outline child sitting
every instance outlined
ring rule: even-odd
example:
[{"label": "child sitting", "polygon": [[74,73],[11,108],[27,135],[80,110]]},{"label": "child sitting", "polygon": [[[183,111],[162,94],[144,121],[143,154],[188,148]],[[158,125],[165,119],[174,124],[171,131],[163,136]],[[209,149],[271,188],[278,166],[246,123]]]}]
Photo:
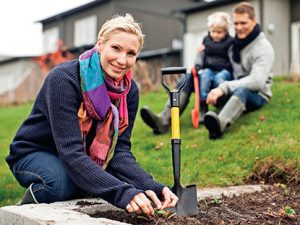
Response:
[{"label": "child sitting", "polygon": [[223,12],[217,12],[212,14],[208,18],[208,24],[209,31],[208,35],[204,37],[202,45],[196,57],[195,62],[195,66],[197,71],[199,71],[200,79],[199,78],[200,96],[200,117],[199,122],[203,124],[203,119],[204,115],[208,110],[208,106],[206,103],[206,99],[209,92],[212,88],[218,87],[218,85],[224,81],[231,80],[231,73],[232,71],[228,55],[228,50],[230,46],[233,42],[233,37],[229,36],[228,29],[230,22],[230,18],[228,14]]}]

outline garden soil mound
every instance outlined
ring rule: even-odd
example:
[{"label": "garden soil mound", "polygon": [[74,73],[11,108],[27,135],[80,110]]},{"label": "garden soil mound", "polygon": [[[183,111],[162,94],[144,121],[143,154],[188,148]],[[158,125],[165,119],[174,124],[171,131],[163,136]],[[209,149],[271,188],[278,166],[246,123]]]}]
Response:
[{"label": "garden soil mound", "polygon": [[270,224],[275,225],[300,225],[300,189],[299,185],[288,187],[282,184],[275,184],[265,189],[261,192],[240,195],[229,198],[224,196],[218,199],[206,199],[198,202],[198,214],[194,216],[188,217],[171,216],[167,213],[163,215],[157,215],[149,217],[127,213],[123,211],[114,211],[100,212],[91,216],[97,218],[102,217],[127,223],[137,225],[211,225],[245,225],[243,224],[260,225]]}]

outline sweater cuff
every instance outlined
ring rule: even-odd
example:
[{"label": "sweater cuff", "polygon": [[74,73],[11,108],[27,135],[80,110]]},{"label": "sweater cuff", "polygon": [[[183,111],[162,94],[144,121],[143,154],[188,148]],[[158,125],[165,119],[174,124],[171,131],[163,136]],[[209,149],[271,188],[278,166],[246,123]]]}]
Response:
[{"label": "sweater cuff", "polygon": [[162,191],[165,186],[160,183],[157,182],[152,180],[152,181],[148,183],[150,184],[146,184],[145,187],[147,187],[147,190],[151,190],[155,192],[156,195],[160,198],[160,197],[162,193]]},{"label": "sweater cuff", "polygon": [[219,88],[223,91],[224,95],[228,95],[229,91],[229,89],[228,82],[226,81],[222,83],[217,87]]},{"label": "sweater cuff", "polygon": [[116,204],[116,206],[122,209],[126,210],[126,207],[135,196],[140,193],[144,192],[145,191],[138,189],[133,188],[129,189],[123,193],[121,200]]}]

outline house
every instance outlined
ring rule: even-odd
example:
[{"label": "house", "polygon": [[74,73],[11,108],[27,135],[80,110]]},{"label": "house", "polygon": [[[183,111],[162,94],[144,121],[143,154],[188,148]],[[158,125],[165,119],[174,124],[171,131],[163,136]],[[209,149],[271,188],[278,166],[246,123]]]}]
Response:
[{"label": "house", "polygon": [[[248,2],[254,5],[257,14],[256,16],[259,23],[266,36],[273,46],[274,48],[276,57],[273,71],[275,75],[300,74],[300,4],[300,0],[249,0]],[[232,12],[232,8],[240,1],[232,0],[217,0],[213,1],[207,2],[202,1],[197,7],[189,7],[180,11],[185,14],[186,21],[186,25],[184,37],[184,64],[189,67],[193,65],[193,61],[196,53],[195,48],[202,40],[203,36],[207,34],[206,18],[210,14],[217,11],[224,11],[230,13]],[[231,33],[233,34],[233,29]]]},{"label": "house", "polygon": [[36,62],[33,57],[26,56],[28,57],[1,57],[0,60],[0,105],[19,104],[34,100],[39,90],[44,79]]},{"label": "house", "polygon": [[139,85],[141,90],[151,90],[156,87],[160,89],[160,68],[167,66],[177,66],[182,64],[181,60],[182,42],[184,23],[184,19],[181,15],[176,14],[177,10],[198,5],[198,2],[193,0],[162,0],[158,1],[148,0],[96,0],[86,4],[39,21],[43,26],[43,48],[45,53],[51,52],[56,49],[56,42],[62,39],[67,47],[76,57],[85,50],[92,47],[97,41],[97,35],[100,28],[103,23],[114,15],[119,14],[124,15],[126,12],[132,14],[137,21],[141,23],[143,31],[146,34],[145,39],[145,44],[139,57],[139,61],[133,70],[133,76]]},{"label": "house", "polygon": [[[207,16],[216,11],[223,11],[231,13],[232,9],[241,0],[161,0],[157,1],[149,0],[95,0],[86,4],[39,21],[43,26],[43,43],[44,53],[47,54],[56,50],[58,41],[63,41],[67,49],[76,57],[85,50],[91,48],[97,40],[97,33],[103,23],[109,18],[116,14],[131,13],[142,25],[143,30],[146,35],[145,45],[133,70],[133,76],[138,83],[141,91],[148,91],[157,88],[161,88],[160,81],[160,68],[167,66],[178,66],[183,65],[191,69],[196,53],[196,48],[201,43],[203,36],[207,34]],[[300,1],[294,0],[249,0],[256,8],[258,21],[266,35],[274,47],[276,55],[276,59],[274,67],[274,74],[300,74],[300,13]],[[28,99],[33,99],[39,88],[33,90],[29,88],[39,86],[44,77],[41,72],[38,76],[37,64],[33,58],[27,57],[17,57],[8,59],[0,59],[0,103],[24,102]],[[16,94],[20,84],[24,84],[24,90],[21,95]],[[27,79],[31,79],[31,84],[35,80],[40,81],[33,85],[26,84]],[[29,76],[28,71],[32,71],[33,75]],[[32,93],[27,98],[25,93]],[[36,78],[28,78],[37,76]]]}]

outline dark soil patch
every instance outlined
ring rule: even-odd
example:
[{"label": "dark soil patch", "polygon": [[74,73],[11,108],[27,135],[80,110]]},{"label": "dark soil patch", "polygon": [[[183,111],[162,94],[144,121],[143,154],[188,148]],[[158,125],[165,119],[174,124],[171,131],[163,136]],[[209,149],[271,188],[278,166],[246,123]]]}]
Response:
[{"label": "dark soil patch", "polygon": [[[98,218],[102,217],[136,225],[189,225],[247,225],[245,224],[258,225],[276,224],[285,225],[300,225],[300,189],[299,185],[288,188],[281,184],[274,185],[264,191],[250,194],[245,194],[229,198],[224,196],[220,199],[208,199],[199,201],[198,206],[199,211],[198,215],[189,217],[180,217],[176,215],[169,219],[157,216],[149,218],[133,214],[129,214],[123,211],[112,211],[100,212],[92,216]],[[296,212],[294,215],[283,208],[287,206]]]}]

